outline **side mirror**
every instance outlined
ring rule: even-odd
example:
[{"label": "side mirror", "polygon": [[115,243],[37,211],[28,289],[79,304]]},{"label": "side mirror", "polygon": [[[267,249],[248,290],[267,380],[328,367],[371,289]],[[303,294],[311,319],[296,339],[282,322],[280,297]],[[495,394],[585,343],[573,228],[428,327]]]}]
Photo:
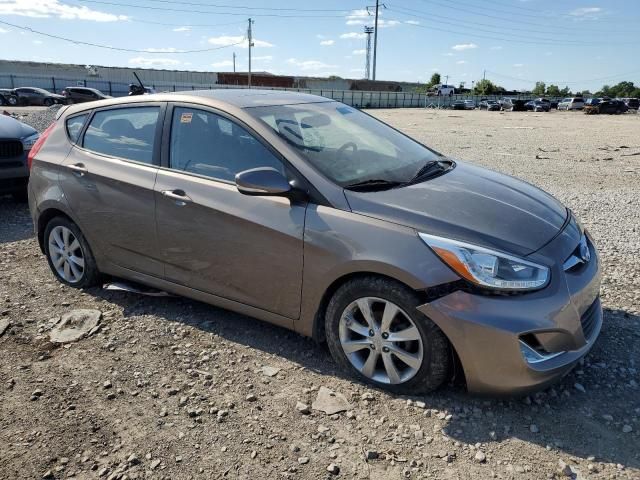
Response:
[{"label": "side mirror", "polygon": [[271,167],[261,167],[239,172],[235,177],[235,181],[238,191],[243,194],[253,196],[285,196],[291,192],[292,187],[282,173]]}]

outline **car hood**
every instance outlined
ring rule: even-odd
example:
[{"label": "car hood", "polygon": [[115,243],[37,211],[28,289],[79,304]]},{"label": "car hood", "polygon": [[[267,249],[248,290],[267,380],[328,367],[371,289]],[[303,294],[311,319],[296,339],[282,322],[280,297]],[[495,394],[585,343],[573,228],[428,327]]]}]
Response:
[{"label": "car hood", "polygon": [[35,129],[6,115],[0,115],[0,139],[21,139],[36,133]]},{"label": "car hood", "polygon": [[538,250],[556,236],[566,222],[568,211],[562,204],[550,195],[525,182],[509,176],[458,161],[456,167],[444,175],[405,187],[375,192],[358,192],[345,190],[345,195],[353,212],[412,227],[421,232],[459,240],[524,256]]}]

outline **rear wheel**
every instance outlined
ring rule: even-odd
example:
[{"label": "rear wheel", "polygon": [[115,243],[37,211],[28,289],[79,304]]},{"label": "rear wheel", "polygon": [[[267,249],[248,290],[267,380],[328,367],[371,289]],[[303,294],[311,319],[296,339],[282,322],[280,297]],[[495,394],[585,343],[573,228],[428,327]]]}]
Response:
[{"label": "rear wheel", "polygon": [[99,284],[100,274],[95,259],[84,236],[76,224],[64,217],[55,217],[47,224],[44,235],[45,245],[45,252],[50,268],[58,280],[70,286],[81,288],[86,288]]},{"label": "rear wheel", "polygon": [[339,365],[362,380],[381,388],[400,394],[413,394],[435,390],[445,381],[449,373],[451,359],[448,341],[440,329],[429,319],[415,308],[422,303],[414,291],[392,280],[375,277],[365,277],[347,282],[335,293],[328,306],[325,325],[328,344],[332,355]]}]

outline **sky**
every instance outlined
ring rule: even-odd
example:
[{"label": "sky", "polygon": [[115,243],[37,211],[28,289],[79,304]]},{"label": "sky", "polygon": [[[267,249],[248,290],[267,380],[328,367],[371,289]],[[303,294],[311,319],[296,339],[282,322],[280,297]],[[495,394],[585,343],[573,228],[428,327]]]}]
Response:
[{"label": "sky", "polygon": [[[0,59],[41,61],[93,65],[208,71],[233,71],[232,53],[236,53],[237,71],[247,71],[247,26],[249,17],[253,18],[253,70],[286,75],[364,77],[366,38],[363,27],[374,23],[375,0],[297,0],[175,0],[0,0]],[[569,87],[573,90],[598,90],[602,85],[627,80],[640,84],[640,66],[636,53],[640,43],[640,0],[385,0],[379,16],[377,60],[377,80],[425,82],[437,71],[448,84],[471,86],[483,76],[509,89],[531,89],[537,80]],[[90,45],[69,42],[56,37],[94,44]]]}]

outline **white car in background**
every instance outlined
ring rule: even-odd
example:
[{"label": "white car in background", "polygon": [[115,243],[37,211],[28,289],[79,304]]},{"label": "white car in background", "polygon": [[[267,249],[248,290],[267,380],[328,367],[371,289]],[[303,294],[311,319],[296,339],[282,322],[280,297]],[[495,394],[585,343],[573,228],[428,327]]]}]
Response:
[{"label": "white car in background", "polygon": [[451,96],[455,94],[455,87],[452,85],[439,84],[432,87],[433,94],[437,96]]},{"label": "white car in background", "polygon": [[557,110],[582,110],[585,105],[583,97],[570,97],[564,99],[558,103]]}]

